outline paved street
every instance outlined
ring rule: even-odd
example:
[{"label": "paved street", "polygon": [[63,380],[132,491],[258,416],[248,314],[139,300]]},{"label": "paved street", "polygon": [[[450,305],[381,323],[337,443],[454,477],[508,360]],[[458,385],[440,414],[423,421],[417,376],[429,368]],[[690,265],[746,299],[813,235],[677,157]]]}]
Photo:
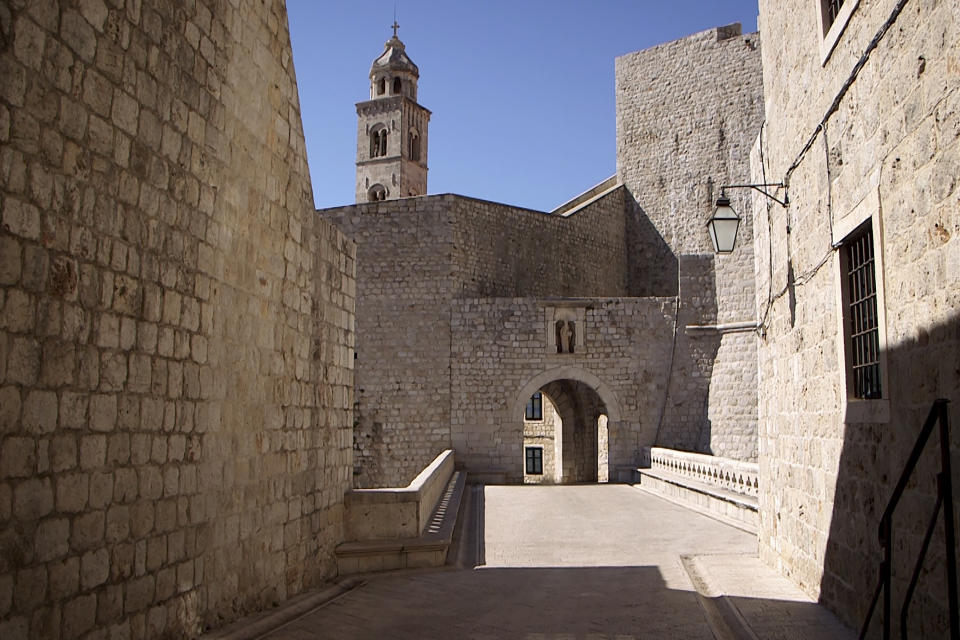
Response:
[{"label": "paved street", "polygon": [[[403,638],[522,638],[526,640],[673,638],[710,640],[716,638],[849,638],[832,616],[757,561],[754,536],[626,485],[471,487],[464,505],[467,525],[454,558],[463,565],[479,567],[384,574],[367,577],[363,584],[262,637],[275,640]],[[750,627],[763,633],[751,636]]]}]

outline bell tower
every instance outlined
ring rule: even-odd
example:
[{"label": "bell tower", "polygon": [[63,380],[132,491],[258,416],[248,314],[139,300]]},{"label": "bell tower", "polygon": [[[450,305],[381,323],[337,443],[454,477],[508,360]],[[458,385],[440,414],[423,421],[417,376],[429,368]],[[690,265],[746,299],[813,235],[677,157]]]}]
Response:
[{"label": "bell tower", "polygon": [[418,68],[405,52],[405,45],[397,38],[398,23],[393,23],[393,37],[386,42],[384,52],[374,60],[370,73],[370,99],[356,104],[358,119],[358,136],[356,169],[356,203],[389,200],[427,194],[427,156],[428,124],[431,112],[417,103]]}]

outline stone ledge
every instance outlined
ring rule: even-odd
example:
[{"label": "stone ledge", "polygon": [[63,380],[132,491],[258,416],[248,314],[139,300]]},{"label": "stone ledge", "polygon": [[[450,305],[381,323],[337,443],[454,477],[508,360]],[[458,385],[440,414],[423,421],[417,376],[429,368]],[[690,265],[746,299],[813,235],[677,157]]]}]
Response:
[{"label": "stone ledge", "polygon": [[640,468],[638,486],[642,489],[693,510],[754,534],[758,533],[758,502],[756,497],[749,496],[662,471]]},{"label": "stone ledge", "polygon": [[428,527],[430,516],[436,506],[454,471],[454,451],[447,449],[439,455],[406,487],[395,487],[368,489],[352,489],[345,494],[345,539],[350,542],[369,540],[391,540],[415,537],[422,534]]},{"label": "stone ledge", "polygon": [[410,568],[438,567],[445,564],[466,482],[466,472],[454,472],[423,533],[417,537],[354,541],[341,543],[335,550],[339,575],[347,575]]}]

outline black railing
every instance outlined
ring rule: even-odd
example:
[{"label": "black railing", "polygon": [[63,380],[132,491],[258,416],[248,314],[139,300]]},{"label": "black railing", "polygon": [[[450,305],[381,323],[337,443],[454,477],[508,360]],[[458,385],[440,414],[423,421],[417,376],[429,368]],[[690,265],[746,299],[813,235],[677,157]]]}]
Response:
[{"label": "black railing", "polygon": [[934,403],[926,420],[880,521],[879,534],[884,556],[880,566],[880,578],[859,636],[860,640],[865,637],[881,593],[883,594],[883,640],[891,639],[893,514],[935,426],[939,425],[941,469],[937,476],[937,499],[900,612],[901,640],[907,640],[907,614],[941,509],[943,510],[945,530],[946,562],[950,640],[960,640],[960,615],[958,601],[956,554],[956,535],[954,529],[954,519],[950,454],[949,422],[947,408],[948,400],[938,399]]}]

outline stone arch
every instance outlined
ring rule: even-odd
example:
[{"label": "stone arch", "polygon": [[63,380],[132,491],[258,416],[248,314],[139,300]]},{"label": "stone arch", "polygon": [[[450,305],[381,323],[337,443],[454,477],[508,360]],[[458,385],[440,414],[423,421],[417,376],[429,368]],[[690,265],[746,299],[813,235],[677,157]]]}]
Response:
[{"label": "stone arch", "polygon": [[524,384],[508,408],[507,421],[523,413],[527,400],[532,394],[551,382],[565,379],[574,380],[586,384],[594,390],[606,407],[609,422],[620,422],[622,418],[618,399],[612,389],[597,376],[586,370],[576,366],[566,365],[547,370],[533,377]]},{"label": "stone arch", "polygon": [[369,132],[370,146],[370,158],[383,157],[387,155],[387,151],[388,131],[386,126],[382,123],[378,123],[371,128]]},{"label": "stone arch", "polygon": [[609,478],[610,440],[608,436],[612,428],[615,434],[620,427],[622,416],[618,398],[609,385],[590,372],[575,366],[561,366],[543,372],[529,379],[520,389],[510,405],[509,416],[504,417],[507,424],[519,426],[519,435],[523,448],[536,445],[526,435],[523,421],[525,405],[534,393],[540,392],[549,399],[556,412],[556,428],[553,439],[553,482],[607,482]]},{"label": "stone arch", "polygon": [[408,134],[408,146],[410,158],[415,161],[420,161],[420,136],[418,130],[415,128],[411,128]]}]

